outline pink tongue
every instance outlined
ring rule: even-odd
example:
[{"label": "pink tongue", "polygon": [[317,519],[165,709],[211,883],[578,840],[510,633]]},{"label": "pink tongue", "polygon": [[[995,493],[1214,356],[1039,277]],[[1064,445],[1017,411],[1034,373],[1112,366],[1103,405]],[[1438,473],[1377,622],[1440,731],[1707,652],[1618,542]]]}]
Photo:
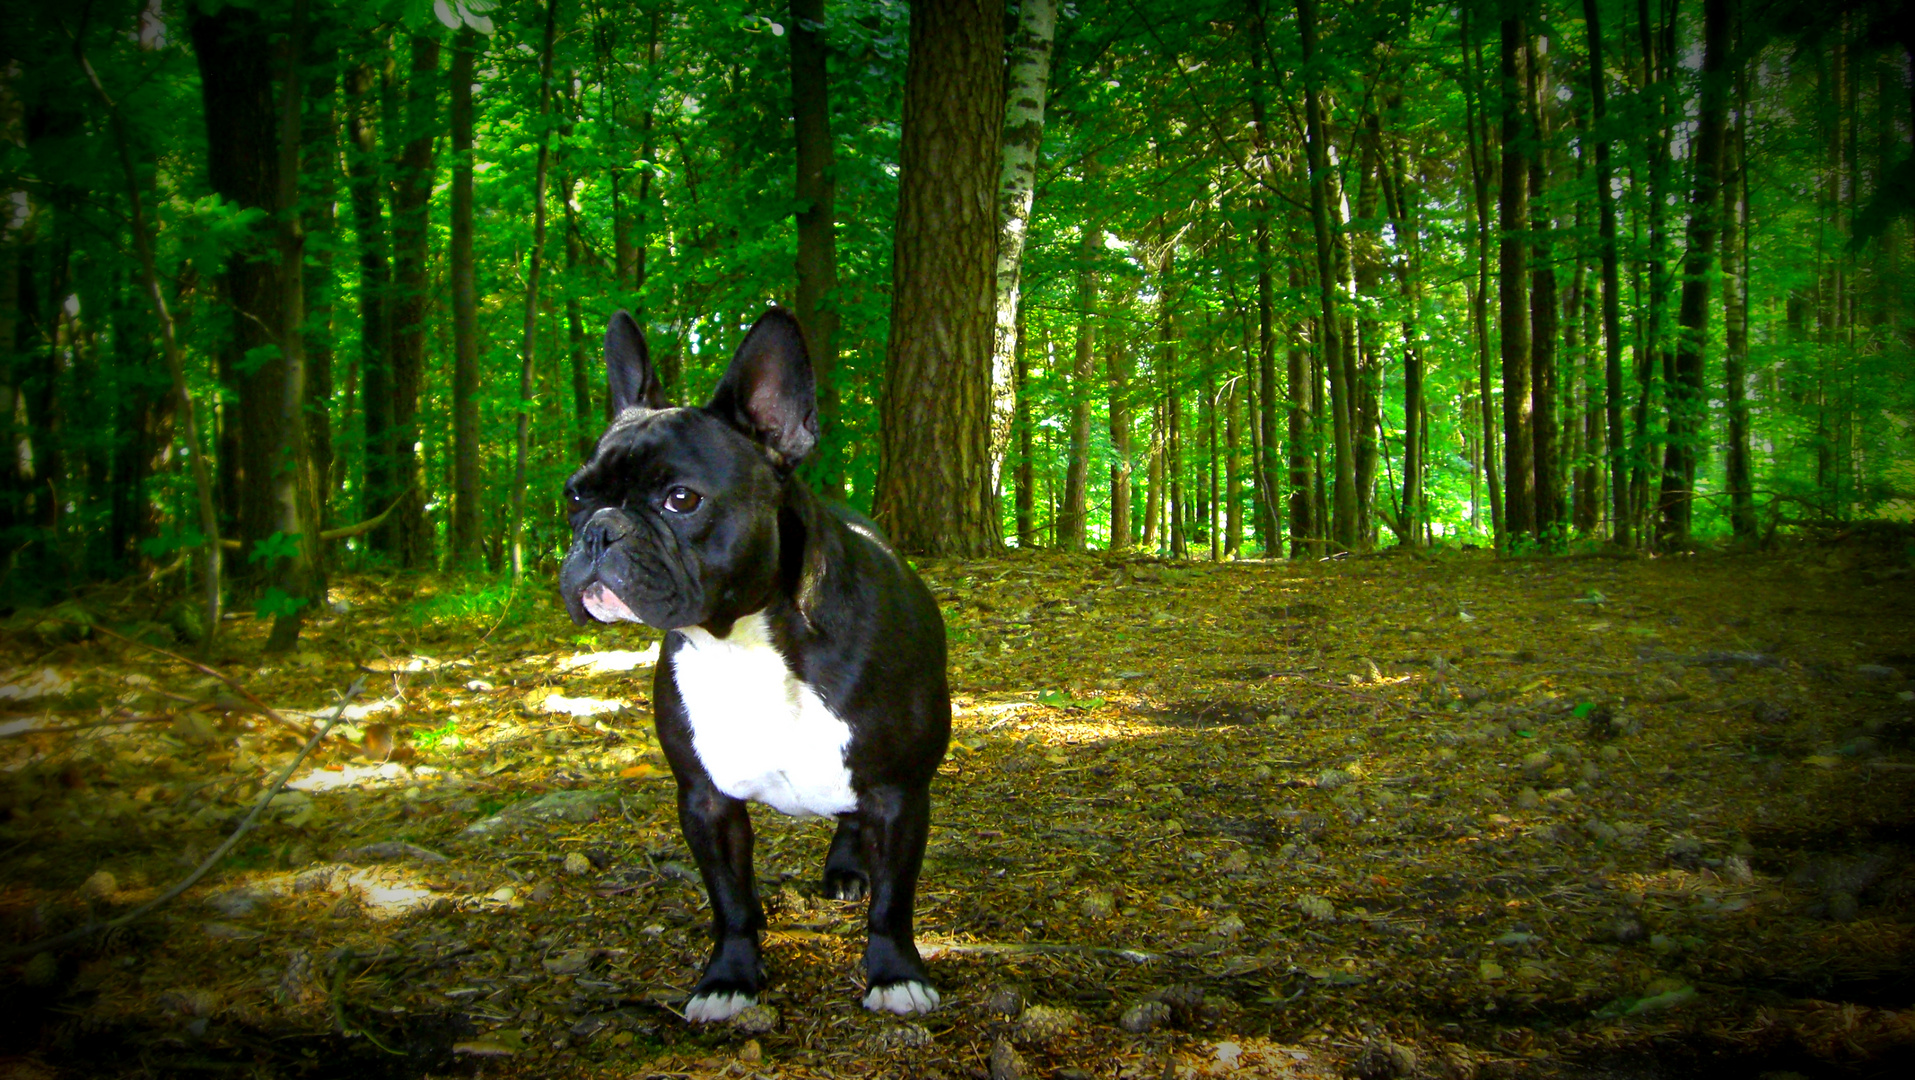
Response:
[{"label": "pink tongue", "polygon": [[595,582],[583,594],[581,598],[585,608],[594,618],[604,622],[627,621],[640,621],[630,608],[602,583]]}]

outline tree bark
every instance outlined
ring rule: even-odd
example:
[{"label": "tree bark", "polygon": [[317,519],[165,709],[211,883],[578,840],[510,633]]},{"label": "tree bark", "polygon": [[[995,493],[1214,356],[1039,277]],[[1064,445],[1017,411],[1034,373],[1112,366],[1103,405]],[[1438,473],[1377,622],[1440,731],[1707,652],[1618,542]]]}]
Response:
[{"label": "tree bark", "polygon": [[1468,154],[1477,224],[1476,235],[1477,270],[1476,285],[1470,296],[1472,321],[1476,336],[1478,399],[1481,432],[1479,441],[1480,469],[1487,491],[1493,542],[1500,550],[1504,533],[1501,488],[1495,454],[1495,411],[1491,389],[1490,338],[1488,316],[1489,252],[1490,223],[1489,210],[1489,123],[1480,95],[1481,59],[1474,36],[1470,4],[1462,7],[1461,25],[1464,48],[1466,118],[1468,129]]},{"label": "tree bark", "polygon": [[1693,149],[1695,163],[1674,369],[1675,377],[1668,389],[1669,427],[1661,489],[1659,543],[1665,550],[1687,547],[1691,534],[1695,477],[1706,418],[1704,355],[1709,326],[1709,278],[1714,268],[1728,97],[1728,28],[1731,0],[1704,0],[1704,47],[1698,127]]},{"label": "tree bark", "polygon": [[1565,503],[1559,456],[1561,451],[1558,415],[1559,381],[1557,364],[1558,294],[1552,247],[1553,220],[1543,201],[1551,161],[1548,120],[1553,91],[1548,87],[1546,54],[1537,48],[1536,37],[1530,36],[1525,46],[1527,121],[1535,143],[1528,156],[1528,196],[1532,206],[1540,208],[1541,220],[1531,221],[1530,368],[1533,495],[1535,535],[1540,543],[1552,547],[1560,541]]},{"label": "tree bark", "polygon": [[1725,295],[1725,395],[1728,417],[1728,444],[1726,452],[1726,483],[1731,503],[1731,525],[1736,540],[1747,542],[1756,539],[1757,529],[1754,504],[1748,403],[1746,397],[1748,293],[1749,268],[1744,242],[1748,232],[1748,173],[1745,152],[1748,115],[1741,74],[1737,73],[1738,115],[1734,130],[1725,145],[1727,161],[1725,190],[1723,260]]},{"label": "tree bark", "polygon": [[1665,13],[1668,22],[1660,25],[1651,17],[1649,0],[1638,0],[1638,21],[1644,77],[1643,97],[1648,101],[1650,116],[1647,153],[1650,168],[1647,189],[1649,241],[1647,258],[1648,298],[1638,317],[1637,395],[1633,413],[1633,456],[1630,480],[1632,527],[1643,529],[1642,538],[1647,542],[1650,472],[1657,456],[1648,422],[1654,396],[1657,369],[1670,367],[1663,353],[1663,319],[1669,285],[1666,269],[1665,205],[1669,187],[1670,157],[1670,108],[1662,84],[1668,80],[1677,16],[1677,0],[1669,0]]},{"label": "tree bark", "polygon": [[1113,327],[1116,298],[1113,294],[1111,311],[1107,309],[1103,337],[1108,395],[1108,422],[1112,455],[1110,469],[1110,550],[1118,551],[1131,547],[1132,522],[1131,505],[1132,494],[1130,381],[1131,363],[1128,351]]},{"label": "tree bark", "polygon": [[1030,366],[1026,333],[1027,322],[1021,315],[1017,327],[1015,427],[1017,450],[1015,473],[1014,525],[1018,548],[1027,549],[1036,544],[1033,518],[1034,504],[1034,478],[1030,389]]},{"label": "tree bark", "polygon": [[388,62],[378,42],[368,42],[368,53],[348,74],[347,138],[346,157],[350,207],[357,236],[359,274],[357,302],[360,325],[359,381],[364,443],[360,517],[367,520],[381,512],[396,494],[393,484],[392,401],[388,355],[390,340],[388,310],[390,279],[386,235],[381,209],[378,145],[374,118],[378,74],[374,64]]},{"label": "tree bark", "polygon": [[1101,229],[1088,223],[1083,226],[1076,277],[1077,323],[1072,372],[1068,390],[1069,416],[1069,453],[1063,497],[1058,526],[1058,546],[1065,551],[1082,551],[1085,545],[1087,526],[1087,497],[1094,344],[1094,325],[1096,288],[1095,262],[1102,235]]},{"label": "tree bark", "polygon": [[997,222],[998,149],[1003,126],[1003,21],[1001,8],[978,0],[920,0],[912,4],[900,150],[899,207],[894,235],[893,294],[880,427],[881,452],[873,515],[901,549],[913,552],[978,556],[998,552],[1003,544],[990,465],[990,393]]},{"label": "tree bark", "polygon": [[1020,302],[1021,263],[1034,195],[1035,170],[1042,134],[1056,24],[1056,0],[1020,0],[1017,25],[1008,44],[1007,91],[998,192],[998,244],[995,274],[995,326],[992,367],[993,398],[991,456],[993,478],[998,475],[1008,443],[1015,394],[1011,379]]},{"label": "tree bark", "polygon": [[816,393],[818,442],[804,466],[807,476],[826,499],[842,499],[844,491],[843,438],[837,380],[839,315],[837,304],[838,274],[835,234],[835,166],[829,118],[829,89],[824,31],[824,0],[791,0],[791,70],[795,126],[796,193],[800,208],[796,215],[796,314],[806,333]]},{"label": "tree bark", "polygon": [[1602,289],[1602,320],[1604,343],[1604,408],[1607,424],[1607,443],[1613,542],[1624,547],[1631,545],[1631,515],[1629,493],[1626,483],[1627,449],[1624,439],[1624,398],[1619,277],[1615,205],[1612,181],[1606,100],[1607,81],[1604,70],[1599,0],[1583,0],[1587,37],[1591,99]]},{"label": "tree bark", "polygon": [[1499,199],[1499,297],[1503,399],[1504,470],[1505,504],[1502,533],[1510,543],[1529,538],[1536,529],[1531,389],[1530,314],[1526,287],[1528,274],[1528,148],[1532,136],[1525,123],[1527,20],[1528,0],[1505,0],[1501,31],[1502,125],[1501,185]]},{"label": "tree bark", "polygon": [[479,558],[482,523],[480,435],[478,413],[479,368],[476,277],[473,251],[474,165],[472,84],[478,41],[475,31],[462,27],[455,40],[450,76],[451,145],[453,156],[449,260],[454,344],[453,371],[453,511],[450,532],[451,553],[454,563],[473,564]]},{"label": "tree bark", "polygon": [[[1258,334],[1256,372],[1260,390],[1256,425],[1261,434],[1255,466],[1256,485],[1262,494],[1257,507],[1258,535],[1267,539],[1266,556],[1282,552],[1275,508],[1283,490],[1283,463],[1277,438],[1279,397],[1276,386],[1273,279],[1271,240],[1271,210],[1268,196],[1260,192],[1254,206],[1257,279]],[[1267,184],[1272,177],[1267,110],[1268,87],[1264,64],[1267,47],[1267,17],[1264,0],[1249,0],[1251,30],[1250,52],[1253,75],[1251,85],[1253,150],[1259,173]],[[1308,421],[1293,405],[1288,418],[1292,450],[1301,445],[1298,433]],[[1289,377],[1293,392],[1300,387],[1294,373]],[[1292,513],[1293,538],[1297,520]]]},{"label": "tree bark", "polygon": [[1358,546],[1355,475],[1352,448],[1353,404],[1335,296],[1337,278],[1329,203],[1331,178],[1319,90],[1321,76],[1316,67],[1316,0],[1298,0],[1297,5],[1306,79],[1306,136],[1308,143],[1312,222],[1315,238],[1318,293],[1321,311],[1319,348],[1330,373],[1334,467],[1332,539],[1341,548],[1352,551]]},{"label": "tree bark", "polygon": [[[306,318],[306,423],[319,529],[328,524],[335,466],[331,413],[334,325],[334,254],[336,242],[336,174],[339,158],[337,112],[337,48],[329,44],[318,58],[318,72],[309,74],[307,94],[313,102],[305,110],[302,137],[303,172],[311,193],[304,206],[306,235],[325,238],[308,252],[314,272],[304,275]],[[317,552],[322,570],[326,560],[326,548],[322,543]]]},{"label": "tree bark", "polygon": [[549,119],[558,0],[546,0],[546,16],[540,60],[538,99],[536,117],[539,142],[535,167],[533,199],[533,237],[529,248],[519,387],[519,401],[516,412],[515,467],[511,503],[511,524],[510,569],[515,582],[523,579],[525,567],[525,502],[529,469],[531,408],[534,392],[539,291],[546,226],[546,189],[550,157]]},{"label": "tree bark", "polygon": [[1223,553],[1226,558],[1238,558],[1242,555],[1243,525],[1241,500],[1242,494],[1240,469],[1241,449],[1240,419],[1242,410],[1243,377],[1233,375],[1224,389],[1224,483],[1222,497],[1224,501],[1224,544]]},{"label": "tree bark", "polygon": [[430,302],[428,287],[428,212],[433,183],[433,143],[437,128],[438,44],[434,37],[415,34],[410,41],[410,69],[406,85],[405,138],[392,195],[393,271],[390,366],[391,371],[393,482],[401,503],[386,527],[373,533],[375,545],[393,553],[406,568],[426,567],[432,563],[432,537],[424,515],[425,487],[418,447],[420,437],[418,414],[424,378],[426,324]]}]

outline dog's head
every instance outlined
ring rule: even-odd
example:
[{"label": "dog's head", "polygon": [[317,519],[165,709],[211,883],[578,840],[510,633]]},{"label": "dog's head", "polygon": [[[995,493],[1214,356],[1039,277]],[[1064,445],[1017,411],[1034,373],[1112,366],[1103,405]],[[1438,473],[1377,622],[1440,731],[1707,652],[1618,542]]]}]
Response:
[{"label": "dog's head", "polygon": [[574,621],[639,621],[661,629],[728,623],[769,603],[780,573],[779,514],[791,472],[817,441],[813,375],[798,321],[789,312],[774,307],[752,325],[710,401],[702,407],[668,407],[638,326],[623,310],[608,325],[605,350],[609,391],[616,416],[599,441],[594,456],[564,486],[574,540],[559,572],[562,593]]}]

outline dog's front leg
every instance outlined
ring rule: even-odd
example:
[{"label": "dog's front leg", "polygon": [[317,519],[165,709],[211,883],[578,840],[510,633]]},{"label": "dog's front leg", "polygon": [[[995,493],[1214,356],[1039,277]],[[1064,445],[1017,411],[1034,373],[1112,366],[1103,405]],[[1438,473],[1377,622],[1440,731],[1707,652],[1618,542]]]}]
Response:
[{"label": "dog's front leg", "polygon": [[746,803],[721,792],[704,776],[679,786],[679,816],[682,829],[700,869],[713,912],[713,948],[702,977],[686,1007],[686,1017],[693,1022],[725,1021],[755,1002],[763,981],[759,936],[765,921],[755,888],[752,864],[753,834]]},{"label": "dog's front leg", "polygon": [[913,910],[916,886],[928,834],[929,788],[891,785],[867,791],[860,800],[860,832],[869,879],[870,897],[865,965],[869,990],[863,1001],[865,1008],[905,1015],[930,1012],[938,1007],[941,998],[932,986],[913,942]]}]

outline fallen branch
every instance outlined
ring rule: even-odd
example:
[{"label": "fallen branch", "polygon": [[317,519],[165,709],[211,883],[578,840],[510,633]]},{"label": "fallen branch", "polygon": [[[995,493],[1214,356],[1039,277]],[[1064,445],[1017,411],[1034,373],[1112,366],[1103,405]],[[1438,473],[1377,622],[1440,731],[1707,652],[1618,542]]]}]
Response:
[{"label": "fallen branch", "polygon": [[188,665],[223,682],[257,709],[260,713],[299,736],[304,737],[311,730],[310,726],[295,723],[261,701],[236,680],[212,667],[156,646],[127,637],[97,624],[89,624],[91,629],[122,642],[140,647]]},{"label": "fallen branch", "polygon": [[62,734],[104,727],[160,722],[169,722],[176,718],[169,714],[157,715],[131,716],[125,718],[51,727],[25,728],[0,732],[0,739],[23,737],[29,735],[52,734]]},{"label": "fallen branch", "polygon": [[[330,541],[351,538],[373,530],[383,525],[390,516],[412,492],[413,488],[409,487],[398,495],[388,507],[374,518],[364,520],[355,524],[322,531],[319,535],[322,541]],[[243,541],[228,538],[221,541],[223,546],[231,550],[240,550],[243,546]]]},{"label": "fallen branch", "polygon": [[920,953],[924,959],[935,959],[941,956],[1010,956],[1058,954],[1109,956],[1140,964],[1163,960],[1163,955],[1135,949],[1047,943],[954,943],[920,942]]},{"label": "fallen branch", "polygon": [[337,722],[347,706],[364,689],[364,678],[360,677],[351,684],[329,718],[315,730],[292,760],[287,763],[272,782],[264,788],[247,815],[223,843],[204,859],[193,871],[146,903],[124,914],[102,922],[94,922],[64,934],[0,951],[0,962],[50,950],[81,941],[96,934],[128,925],[185,892],[231,851],[254,826],[259,817],[298,767]]}]

